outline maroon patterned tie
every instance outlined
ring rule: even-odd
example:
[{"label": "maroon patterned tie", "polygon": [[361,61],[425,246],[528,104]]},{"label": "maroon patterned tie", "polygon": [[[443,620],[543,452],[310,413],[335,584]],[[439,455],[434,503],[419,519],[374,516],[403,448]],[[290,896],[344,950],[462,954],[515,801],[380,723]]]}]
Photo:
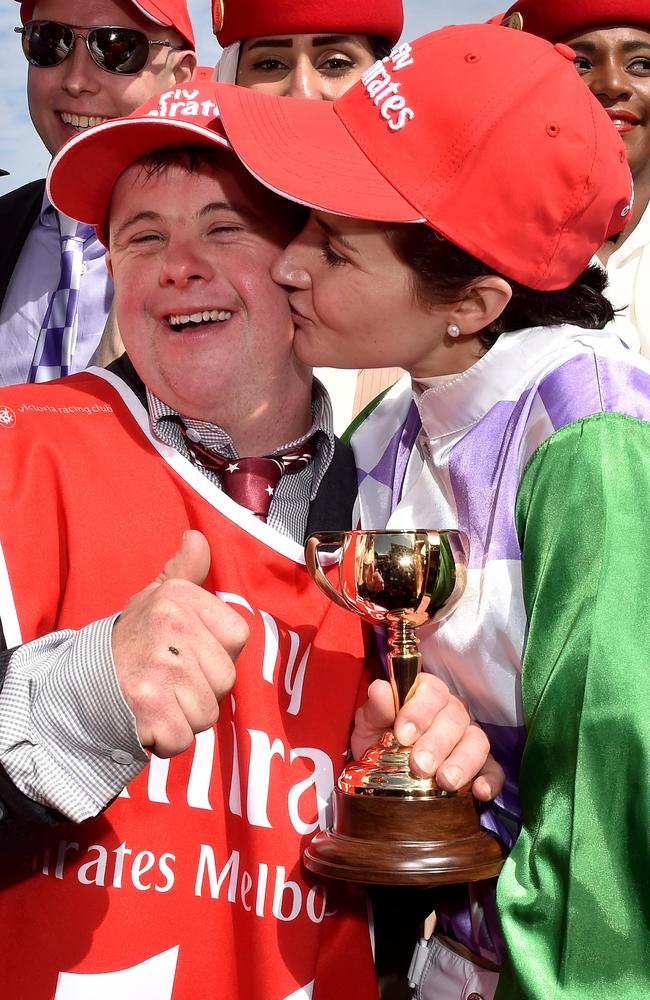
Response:
[{"label": "maroon patterned tie", "polygon": [[184,427],[185,444],[194,460],[204,467],[217,471],[220,475],[224,492],[237,503],[253,512],[261,520],[266,522],[271,502],[278,483],[283,474],[298,472],[311,462],[315,454],[316,447],[314,438],[294,450],[279,456],[231,459],[209,450],[189,438]]}]

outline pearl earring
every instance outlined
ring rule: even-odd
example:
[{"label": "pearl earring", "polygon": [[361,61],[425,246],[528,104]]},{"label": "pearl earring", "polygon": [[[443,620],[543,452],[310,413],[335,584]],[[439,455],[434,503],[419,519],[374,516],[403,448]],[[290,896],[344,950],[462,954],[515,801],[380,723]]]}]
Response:
[{"label": "pearl earring", "polygon": [[454,338],[458,338],[461,334],[461,330],[459,326],[454,323],[450,323],[447,328],[447,332],[450,337]]}]

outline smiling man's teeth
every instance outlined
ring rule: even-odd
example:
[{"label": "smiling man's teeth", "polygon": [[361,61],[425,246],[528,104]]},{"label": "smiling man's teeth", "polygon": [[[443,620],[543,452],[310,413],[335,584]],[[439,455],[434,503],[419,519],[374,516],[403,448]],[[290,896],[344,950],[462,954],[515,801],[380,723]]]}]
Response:
[{"label": "smiling man's teeth", "polygon": [[231,311],[217,310],[198,312],[190,315],[184,314],[173,315],[169,317],[169,322],[171,326],[175,326],[186,325],[190,323],[197,324],[211,322],[224,322],[232,317]]},{"label": "smiling man's teeth", "polygon": [[104,117],[79,115],[61,112],[61,118],[64,124],[77,128],[83,129],[97,125],[109,120],[108,118]]}]

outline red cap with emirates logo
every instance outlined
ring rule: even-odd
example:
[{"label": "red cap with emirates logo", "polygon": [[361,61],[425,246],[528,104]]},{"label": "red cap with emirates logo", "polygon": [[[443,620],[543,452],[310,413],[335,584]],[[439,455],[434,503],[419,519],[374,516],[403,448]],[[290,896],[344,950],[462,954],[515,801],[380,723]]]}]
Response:
[{"label": "red cap with emirates logo", "polygon": [[47,188],[49,198],[57,209],[75,219],[94,226],[101,242],[108,246],[106,222],[113,190],[121,174],[138,159],[157,150],[188,145],[196,145],[231,149],[222,129],[215,100],[215,81],[193,79],[182,86],[157,95],[126,117],[113,119],[88,129],[67,142],[53,159],[48,173]]},{"label": "red cap with emirates logo", "polygon": [[382,36],[393,46],[402,34],[404,16],[402,0],[212,0],[213,28],[220,44],[223,48],[249,37],[310,33],[369,34]]},{"label": "red cap with emirates logo", "polygon": [[271,96],[226,84],[217,84],[217,101],[226,133],[236,153],[252,174],[272,189],[310,207],[344,215],[385,222],[425,222],[448,239],[510,278],[540,290],[562,289],[574,281],[606,238],[622,230],[631,205],[632,184],[623,143],[604,111],[575,71],[572,50],[562,45],[557,47],[532,35],[486,24],[449,27],[404,44],[366,71],[361,80],[335,102],[312,102]]},{"label": "red cap with emirates logo", "polygon": [[519,0],[497,19],[500,23],[535,34],[552,41],[560,40],[578,32],[610,26],[623,25],[636,25],[650,30],[650,0]]},{"label": "red cap with emirates logo", "polygon": [[[173,28],[188,42],[191,48],[195,48],[194,34],[186,0],[131,0],[134,7],[147,18],[160,26]],[[21,3],[20,16],[23,24],[32,19],[36,0],[17,0]],[[81,3],[78,10],[82,9]]]}]

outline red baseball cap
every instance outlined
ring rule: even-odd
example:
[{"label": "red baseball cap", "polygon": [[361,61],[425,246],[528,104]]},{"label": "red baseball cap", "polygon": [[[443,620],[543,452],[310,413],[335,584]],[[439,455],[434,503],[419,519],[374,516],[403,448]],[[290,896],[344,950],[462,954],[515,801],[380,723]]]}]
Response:
[{"label": "red baseball cap", "polygon": [[[131,0],[134,6],[146,17],[158,25],[175,29],[189,44],[192,49],[196,48],[194,34],[186,0]],[[17,0],[22,3],[20,13],[22,23],[24,24],[33,17],[33,13],[37,0]]]},{"label": "red baseball cap", "polygon": [[217,101],[227,136],[237,154],[254,176],[274,190],[308,206],[348,216],[387,222],[424,222],[496,270],[532,288],[548,290],[566,287],[578,276],[604,239],[622,229],[631,204],[632,186],[624,145],[606,114],[575,71],[572,49],[554,46],[534,36],[486,24],[449,27],[402,45],[383,61],[377,61],[347,93],[333,103],[298,101],[217,83]]},{"label": "red baseball cap", "polygon": [[215,100],[216,93],[214,81],[193,79],[182,87],[174,88],[153,97],[127,117],[113,119],[91,128],[69,140],[52,160],[47,179],[48,196],[55,207],[68,216],[94,226],[103,245],[108,245],[107,217],[113,190],[121,174],[141,157],[157,150],[191,144],[231,150],[222,129]]},{"label": "red baseball cap", "polygon": [[404,16],[402,0],[212,0],[213,27],[218,40],[223,48],[246,38],[263,36],[328,32],[380,35],[393,45],[398,41],[403,29]]},{"label": "red baseball cap", "polygon": [[650,29],[650,0],[520,0],[499,17],[499,21],[552,41],[557,41],[577,32],[608,26],[621,25],[636,25]]}]

